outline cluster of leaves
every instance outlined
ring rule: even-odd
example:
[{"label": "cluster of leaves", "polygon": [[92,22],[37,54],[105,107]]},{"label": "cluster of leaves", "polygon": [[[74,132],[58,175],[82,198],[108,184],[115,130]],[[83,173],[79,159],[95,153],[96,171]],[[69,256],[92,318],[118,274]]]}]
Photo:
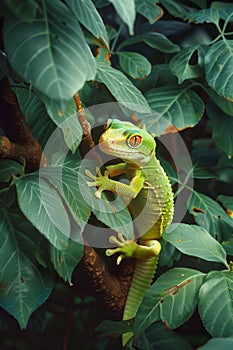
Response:
[{"label": "cluster of leaves", "polygon": [[[229,185],[232,181],[233,129],[233,51],[232,30],[233,4],[218,2],[196,1],[150,0],[63,0],[22,0],[4,0],[1,4],[1,14],[4,18],[3,33],[4,50],[1,54],[1,78],[7,75],[16,94],[21,108],[36,138],[44,149],[51,167],[25,175],[24,165],[3,158],[0,162],[1,196],[0,200],[1,232],[0,240],[1,282],[0,305],[16,318],[21,328],[26,327],[30,316],[51,294],[54,283],[53,268],[63,280],[71,283],[73,271],[83,254],[82,234],[91,214],[91,203],[96,201],[92,191],[87,194],[86,181],[82,170],[93,165],[83,162],[78,150],[82,135],[82,129],[75,115],[76,109],[72,96],[77,90],[85,106],[116,101],[131,108],[151,132],[158,136],[169,131],[180,131],[190,144],[189,128],[196,126],[202,137],[193,135],[190,148],[194,169],[195,189],[192,194],[185,223],[179,225],[170,233],[164,233],[160,264],[172,268],[159,277],[147,292],[132,327],[138,340],[138,348],[150,348],[165,337],[157,321],[162,320],[173,330],[186,322],[198,307],[200,316],[207,331],[212,337],[221,337],[221,347],[225,349],[232,347],[233,328],[232,291],[233,275],[226,259],[233,255],[233,222],[232,218],[233,200]],[[102,201],[93,211],[97,219],[113,229],[124,226],[126,234],[133,235],[130,213],[125,209],[117,214],[108,201]],[[186,177],[182,181],[170,164],[163,163],[174,186],[180,186],[178,191],[190,190],[189,181],[190,173],[186,172],[185,164],[179,164]],[[184,267],[171,267],[179,257],[195,256],[192,268]],[[172,333],[166,334],[166,341],[172,345],[174,340],[180,345],[180,349],[191,349],[190,345]],[[213,339],[200,349],[218,348],[219,339]],[[87,113],[90,122],[100,122],[100,118]],[[108,326],[108,332],[116,331],[116,324]],[[125,119],[129,118],[129,112],[122,108]],[[103,216],[101,205],[107,207]],[[197,225],[187,225],[191,222]]]}]

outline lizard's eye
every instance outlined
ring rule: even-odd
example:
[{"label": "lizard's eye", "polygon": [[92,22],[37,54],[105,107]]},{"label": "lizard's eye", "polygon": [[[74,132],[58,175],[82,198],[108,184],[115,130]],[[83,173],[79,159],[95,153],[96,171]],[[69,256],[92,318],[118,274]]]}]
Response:
[{"label": "lizard's eye", "polygon": [[142,136],[140,135],[136,135],[138,134],[131,136],[127,141],[128,145],[132,148],[136,148],[140,146],[142,142]]}]

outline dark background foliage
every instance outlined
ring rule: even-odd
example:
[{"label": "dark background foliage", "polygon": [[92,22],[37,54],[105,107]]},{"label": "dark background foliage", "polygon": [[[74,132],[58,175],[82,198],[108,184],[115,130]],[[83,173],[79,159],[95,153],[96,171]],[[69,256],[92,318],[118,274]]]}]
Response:
[{"label": "dark background foliage", "polygon": [[[37,0],[2,0],[0,4],[1,20],[1,41],[0,70],[1,85],[0,156],[0,327],[1,349],[97,349],[120,348],[119,335],[128,327],[135,332],[134,349],[174,349],[174,345],[180,349],[231,349],[233,342],[233,282],[231,261],[233,254],[233,158],[233,5],[229,2],[216,1],[128,0]],[[181,157],[177,170],[158,140],[158,155],[172,183],[176,198],[183,191],[193,192],[183,222],[171,233],[163,233],[163,247],[155,282],[147,292],[133,324],[117,322],[126,293],[127,279],[132,264],[126,265],[119,271],[115,271],[115,261],[109,261],[101,249],[84,248],[83,240],[88,235],[86,223],[95,224],[95,236],[102,225],[112,228],[131,220],[127,208],[117,215],[113,209],[107,215],[91,208],[89,204],[95,196],[83,198],[87,182],[81,169],[94,164],[81,162],[85,152],[93,146],[89,127],[105,122],[111,113],[106,105],[105,115],[97,116],[91,108],[84,111],[82,107],[115,102],[123,103],[121,113],[126,120],[140,120],[153,135],[180,135],[185,143],[192,162],[193,175],[187,167],[186,159]],[[67,154],[64,160],[45,152],[54,130],[59,130],[57,136],[66,146]],[[114,314],[109,299],[123,295],[116,307],[119,312]],[[101,128],[91,135],[97,141]],[[130,103],[132,111],[130,115],[124,107]],[[126,233],[133,232],[133,226],[127,226]],[[54,222],[49,210],[57,214]],[[157,113],[148,115],[148,107]],[[194,177],[194,189],[189,187]],[[110,202],[106,201],[107,209],[111,208]],[[109,296],[105,289],[112,289]]]}]

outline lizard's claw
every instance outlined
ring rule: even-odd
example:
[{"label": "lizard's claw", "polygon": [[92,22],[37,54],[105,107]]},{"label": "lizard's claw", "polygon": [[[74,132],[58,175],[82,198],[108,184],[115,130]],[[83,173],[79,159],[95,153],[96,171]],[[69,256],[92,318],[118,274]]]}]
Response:
[{"label": "lizard's claw", "polygon": [[90,182],[88,181],[86,182],[89,187],[98,187],[98,189],[95,193],[96,198],[100,199],[101,197],[102,191],[108,189],[106,185],[107,183],[109,173],[106,169],[103,176],[101,173],[101,171],[99,167],[96,167],[96,176],[92,174],[89,170],[85,170],[85,174],[94,181]]},{"label": "lizard's claw", "polygon": [[124,258],[132,258],[134,255],[137,245],[136,241],[130,240],[126,240],[120,232],[118,235],[118,238],[114,236],[110,236],[109,241],[114,244],[118,245],[118,247],[114,249],[107,249],[105,253],[106,253],[107,256],[110,256],[117,253],[121,253],[120,254],[117,259],[117,265],[119,265]]}]

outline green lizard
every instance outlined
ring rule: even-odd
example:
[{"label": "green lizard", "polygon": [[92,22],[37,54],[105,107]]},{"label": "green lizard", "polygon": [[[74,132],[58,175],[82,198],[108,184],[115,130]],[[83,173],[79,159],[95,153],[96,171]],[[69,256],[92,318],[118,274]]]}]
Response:
[{"label": "green lizard", "polygon": [[[98,168],[97,172],[97,176],[92,175],[87,169],[86,174],[94,181],[88,182],[88,186],[95,186],[98,188],[95,194],[100,199],[102,191],[108,190],[118,194],[129,204],[129,208],[135,224],[136,230],[135,240],[126,240],[121,233],[118,233],[118,238],[111,236],[109,241],[115,244],[118,248],[105,250],[107,257],[118,252],[117,264],[119,264],[123,258],[136,258],[136,263],[134,273],[124,309],[123,320],[134,318],[146,290],[149,286],[153,278],[158,261],[161,246],[159,241],[165,228],[169,225],[173,216],[173,194],[169,180],[165,172],[155,154],[156,144],[152,136],[146,131],[137,127],[129,122],[124,122],[114,119],[109,119],[106,125],[106,128],[99,141],[99,147],[103,152],[114,156],[123,160],[123,162],[113,165],[107,166],[103,176]],[[120,175],[124,173],[130,182],[127,184],[108,178]],[[132,332],[123,334],[123,345],[125,345],[132,336]]]}]

